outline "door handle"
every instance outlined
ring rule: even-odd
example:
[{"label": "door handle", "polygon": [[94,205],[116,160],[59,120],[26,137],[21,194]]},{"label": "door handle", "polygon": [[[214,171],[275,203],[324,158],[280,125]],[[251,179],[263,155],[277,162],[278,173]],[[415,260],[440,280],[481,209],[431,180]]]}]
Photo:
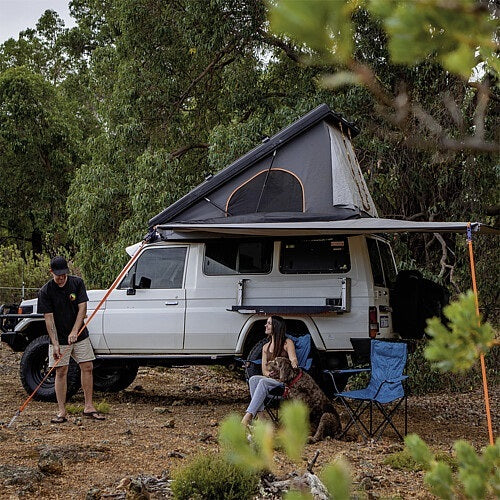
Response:
[{"label": "door handle", "polygon": [[171,305],[178,305],[178,301],[166,301],[165,304],[166,306]]}]

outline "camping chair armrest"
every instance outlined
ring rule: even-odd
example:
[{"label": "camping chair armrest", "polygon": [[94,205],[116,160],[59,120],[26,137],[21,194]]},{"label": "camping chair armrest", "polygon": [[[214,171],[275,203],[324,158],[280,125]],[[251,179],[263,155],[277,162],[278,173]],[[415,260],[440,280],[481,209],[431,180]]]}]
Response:
[{"label": "camping chair armrest", "polygon": [[406,375],[402,375],[400,376],[395,378],[389,379],[384,380],[384,382],[389,383],[394,383],[401,382],[407,379],[409,377]]},{"label": "camping chair armrest", "polygon": [[364,372],[368,372],[372,370],[369,368],[358,368],[356,369],[346,369],[330,370],[324,369],[323,372],[331,377],[335,393],[339,392],[335,379],[335,375],[352,375]]},{"label": "camping chair armrest", "polygon": [[381,382],[373,398],[376,398],[384,384],[392,384],[399,383],[407,379],[409,377],[406,375],[402,375],[402,376],[391,379],[387,379]]},{"label": "camping chair armrest", "polygon": [[326,369],[322,371],[328,374],[331,376],[334,374],[347,374],[351,375],[363,372],[367,372],[372,370],[369,368],[357,368],[353,369],[346,369],[330,370]]},{"label": "camping chair armrest", "polygon": [[262,364],[262,360],[260,359],[252,360],[235,357],[235,360],[243,365],[243,367],[247,367],[251,364],[260,365]]}]

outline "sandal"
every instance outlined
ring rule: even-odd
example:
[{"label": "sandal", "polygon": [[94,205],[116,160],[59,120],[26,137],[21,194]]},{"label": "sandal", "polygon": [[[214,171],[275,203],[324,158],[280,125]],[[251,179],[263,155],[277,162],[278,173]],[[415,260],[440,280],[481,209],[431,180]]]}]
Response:
[{"label": "sandal", "polygon": [[67,422],[67,418],[64,416],[57,415],[56,417],[52,418],[50,422],[54,424],[61,424],[65,422]]},{"label": "sandal", "polygon": [[100,421],[105,420],[105,417],[96,411],[85,412],[84,410],[83,414],[85,417]]}]

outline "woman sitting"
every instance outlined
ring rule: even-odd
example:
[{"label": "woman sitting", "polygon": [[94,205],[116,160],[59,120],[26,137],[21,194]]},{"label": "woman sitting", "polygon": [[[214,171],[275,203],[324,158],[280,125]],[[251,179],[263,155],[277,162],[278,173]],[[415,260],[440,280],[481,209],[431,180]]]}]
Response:
[{"label": "woman sitting", "polygon": [[277,357],[288,357],[294,369],[298,367],[298,363],[294,344],[292,340],[286,338],[286,324],[283,318],[276,316],[272,316],[267,319],[265,327],[266,336],[270,339],[263,347],[262,352],[262,375],[258,375],[252,376],[249,380],[249,385],[251,401],[242,420],[242,424],[249,425],[257,413],[264,410],[264,402],[270,391],[275,388],[280,386],[284,387],[284,384],[270,377],[270,373],[266,364]]}]

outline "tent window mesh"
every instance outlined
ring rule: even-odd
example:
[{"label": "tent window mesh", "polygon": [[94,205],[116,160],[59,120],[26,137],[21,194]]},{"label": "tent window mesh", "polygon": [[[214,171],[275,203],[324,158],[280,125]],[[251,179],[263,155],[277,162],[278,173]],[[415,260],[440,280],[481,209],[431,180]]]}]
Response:
[{"label": "tent window mesh", "polygon": [[227,212],[232,215],[240,215],[261,212],[303,212],[303,190],[300,182],[295,176],[283,170],[267,170],[262,172],[250,180],[239,187],[231,196],[228,202],[227,208]]}]

